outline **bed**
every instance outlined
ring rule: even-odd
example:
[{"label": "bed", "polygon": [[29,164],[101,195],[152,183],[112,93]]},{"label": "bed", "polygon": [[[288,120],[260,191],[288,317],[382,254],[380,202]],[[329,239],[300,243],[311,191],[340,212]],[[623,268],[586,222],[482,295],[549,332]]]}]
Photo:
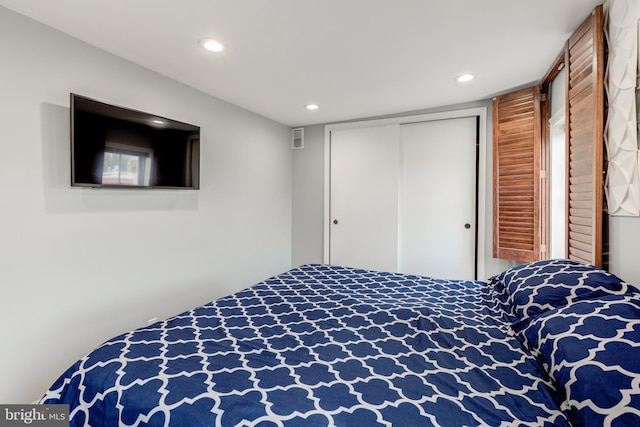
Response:
[{"label": "bed", "polygon": [[640,290],[598,268],[566,260],[549,260],[516,266],[484,282],[448,280],[327,265],[304,265],[236,293],[143,328],[124,333],[102,344],[64,372],[41,399],[42,404],[70,404],[71,426],[367,426],[501,426],[640,425]]}]

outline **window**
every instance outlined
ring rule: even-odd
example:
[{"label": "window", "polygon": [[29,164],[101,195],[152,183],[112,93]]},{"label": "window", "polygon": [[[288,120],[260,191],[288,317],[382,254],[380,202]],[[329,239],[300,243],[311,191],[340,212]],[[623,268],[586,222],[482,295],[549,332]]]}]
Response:
[{"label": "window", "polygon": [[602,6],[598,6],[569,39],[563,54],[543,81],[541,87],[536,86],[494,98],[494,231],[494,257],[526,262],[548,257],[546,244],[549,240],[548,208],[549,202],[548,172],[550,140],[548,87],[562,64],[566,64],[566,190],[566,252],[567,258],[602,266],[604,201],[603,161],[604,153],[603,135],[604,127],[604,30]]},{"label": "window", "polygon": [[150,176],[152,153],[153,151],[150,149],[107,142],[104,155],[102,174],[102,184],[106,184],[140,186],[148,186],[150,182]]}]

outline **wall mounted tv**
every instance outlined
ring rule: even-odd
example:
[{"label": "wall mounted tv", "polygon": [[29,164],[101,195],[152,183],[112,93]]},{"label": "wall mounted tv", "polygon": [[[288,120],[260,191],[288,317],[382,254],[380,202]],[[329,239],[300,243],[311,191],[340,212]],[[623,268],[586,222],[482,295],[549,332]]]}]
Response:
[{"label": "wall mounted tv", "polygon": [[159,189],[167,188],[199,189],[199,175],[200,127],[180,122],[155,115],[104,103],[72,93],[71,98],[71,186],[87,187]]}]

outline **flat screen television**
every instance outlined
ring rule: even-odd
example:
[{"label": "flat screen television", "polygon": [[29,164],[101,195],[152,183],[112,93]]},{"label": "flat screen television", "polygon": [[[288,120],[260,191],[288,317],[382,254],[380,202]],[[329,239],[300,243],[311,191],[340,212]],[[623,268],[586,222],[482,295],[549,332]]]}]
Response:
[{"label": "flat screen television", "polygon": [[200,127],[151,114],[109,104],[71,93],[71,186],[87,187],[157,189],[169,188],[188,189],[199,189]]}]

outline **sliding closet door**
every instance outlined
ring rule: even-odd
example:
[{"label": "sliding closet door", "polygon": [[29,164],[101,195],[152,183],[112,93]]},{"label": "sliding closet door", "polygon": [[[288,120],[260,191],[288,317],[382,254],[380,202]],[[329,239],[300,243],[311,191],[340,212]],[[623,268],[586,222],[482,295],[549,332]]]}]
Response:
[{"label": "sliding closet door", "polygon": [[406,273],[456,279],[475,279],[476,237],[476,168],[477,118],[466,117],[401,125],[399,253],[399,270]]},{"label": "sliding closet door", "polygon": [[331,187],[330,204],[331,217],[329,262],[332,264],[388,271],[397,271],[398,213],[398,163],[399,154],[398,141],[399,125],[331,131],[330,178]]},{"label": "sliding closet door", "polygon": [[459,279],[475,279],[476,253],[476,194],[477,120],[475,116],[404,124],[398,124],[364,128],[332,130],[330,142],[330,202],[329,263],[363,268]]}]

